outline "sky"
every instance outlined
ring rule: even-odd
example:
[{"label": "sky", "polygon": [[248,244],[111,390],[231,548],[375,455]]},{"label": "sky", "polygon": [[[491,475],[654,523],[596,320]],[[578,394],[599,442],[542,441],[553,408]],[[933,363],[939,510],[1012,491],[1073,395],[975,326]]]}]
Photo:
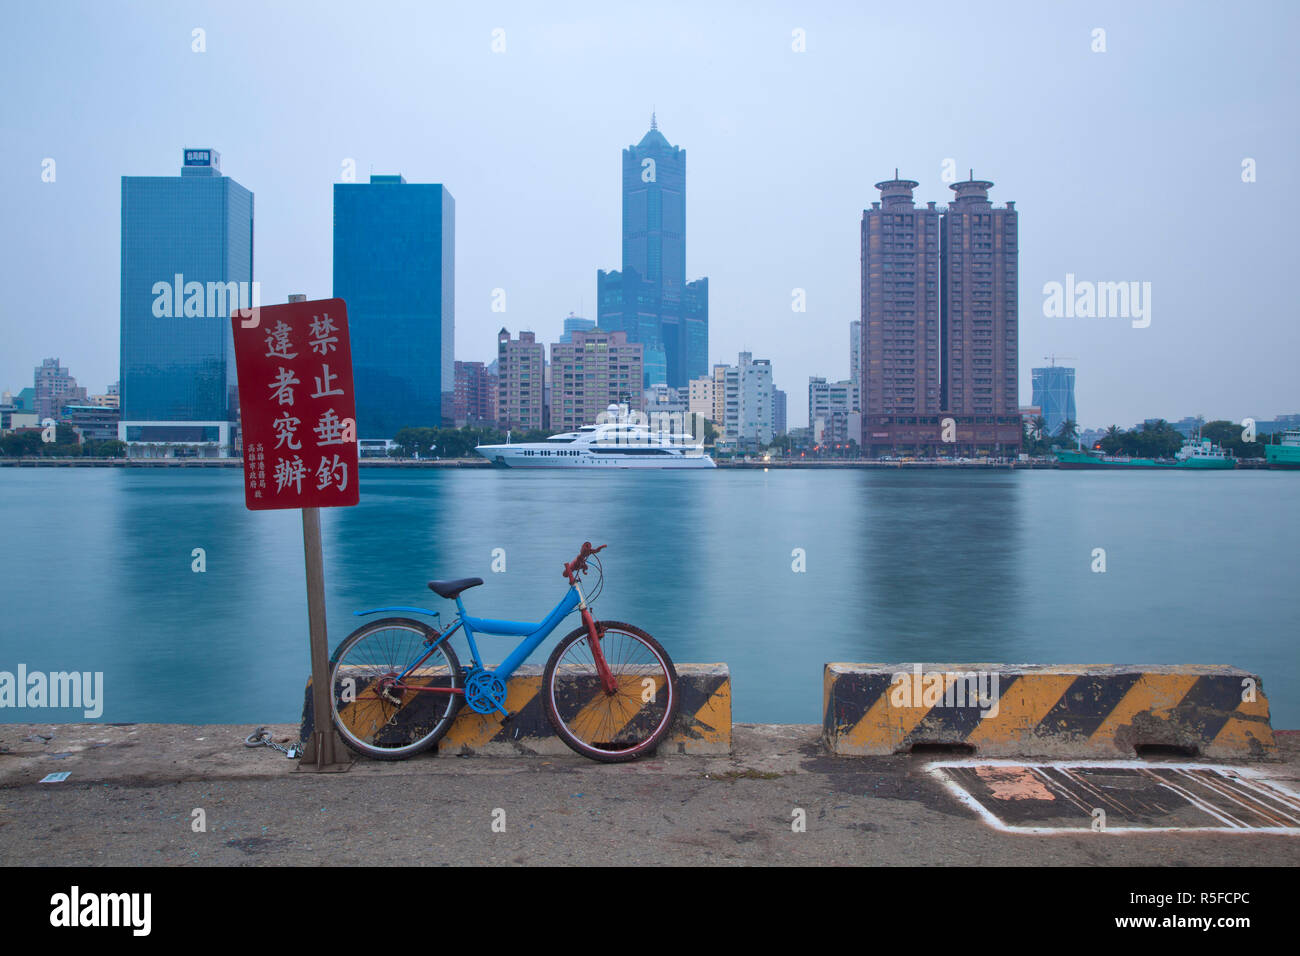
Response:
[{"label": "sky", "polygon": [[[793,426],[806,423],[808,376],[848,377],[849,323],[860,315],[860,216],[893,172],[918,181],[917,201],[948,202],[947,169],[995,182],[990,198],[1020,211],[1020,402],[1031,401],[1031,370],[1049,355],[1076,369],[1078,419],[1085,428],[1197,414],[1239,420],[1300,411],[1300,307],[1293,292],[1300,183],[1300,59],[1295,56],[1300,4],[1118,3],[672,3],[379,3],[6,3],[0,63],[0,389],[21,390],[43,358],[58,357],[93,394],[118,378],[121,175],[178,175],[184,146],[217,148],[224,172],[255,193],[255,271],[264,303],[331,296],[332,191],[351,159],[359,182],[373,172],[444,184],[456,200],[456,358],[490,361],[501,325],[555,341],[569,312],[595,317],[595,271],[620,268],[621,150],[643,137],[654,109],[664,136],[687,151],[687,274],[710,277],[710,362],[734,362],[742,349],[770,359]],[[1045,283],[1075,281],[1151,283],[1149,326],[1118,318],[1044,315]],[[505,289],[506,314],[492,311],[493,289]],[[793,312],[794,290],[804,289],[807,311]]]}]

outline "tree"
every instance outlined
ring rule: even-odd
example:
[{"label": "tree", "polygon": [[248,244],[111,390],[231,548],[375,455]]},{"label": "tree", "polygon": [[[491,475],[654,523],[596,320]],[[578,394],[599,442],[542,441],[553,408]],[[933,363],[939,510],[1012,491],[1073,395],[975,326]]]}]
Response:
[{"label": "tree", "polygon": [[1076,421],[1069,419],[1065,419],[1061,424],[1056,434],[1057,440],[1063,445],[1067,445],[1075,442],[1078,434],[1078,427]]},{"label": "tree", "polygon": [[7,457],[26,457],[39,455],[43,444],[39,431],[31,431],[6,435],[0,438],[0,452]]},{"label": "tree", "polygon": [[1108,454],[1118,454],[1124,445],[1125,433],[1112,423],[1107,429],[1100,442],[1102,451]]}]

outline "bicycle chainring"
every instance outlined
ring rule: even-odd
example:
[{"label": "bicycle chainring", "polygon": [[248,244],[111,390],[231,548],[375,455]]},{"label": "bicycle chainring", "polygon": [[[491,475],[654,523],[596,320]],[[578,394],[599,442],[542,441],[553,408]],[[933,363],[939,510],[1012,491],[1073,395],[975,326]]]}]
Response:
[{"label": "bicycle chainring", "polygon": [[474,668],[466,677],[464,691],[465,700],[471,709],[477,713],[486,715],[499,711],[505,713],[504,705],[507,693],[506,683],[489,671]]}]

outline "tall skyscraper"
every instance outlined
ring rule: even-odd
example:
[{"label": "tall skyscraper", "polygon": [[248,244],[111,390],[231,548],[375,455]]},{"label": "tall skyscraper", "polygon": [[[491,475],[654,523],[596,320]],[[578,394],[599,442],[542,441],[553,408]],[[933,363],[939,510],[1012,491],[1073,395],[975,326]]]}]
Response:
[{"label": "tall skyscraper", "polygon": [[944,411],[955,419],[959,445],[994,452],[1018,451],[1022,438],[1018,396],[1018,244],[1017,213],[1012,201],[996,209],[987,197],[993,182],[975,180],[951,183],[956,196],[943,217],[941,230],[943,311],[942,350],[944,358],[942,403]]},{"label": "tall skyscraper", "polygon": [[860,406],[862,414],[862,447],[868,455],[882,454],[898,445],[934,444],[939,440],[940,375],[939,214],[933,202],[917,209],[912,198],[918,182],[900,179],[896,178],[875,184],[882,197],[863,213],[861,224],[861,317]]},{"label": "tall skyscraper", "polygon": [[455,203],[450,192],[441,184],[408,184],[401,175],[372,175],[368,183],[346,183],[334,185],[333,294],[347,303],[357,406],[357,435],[363,439],[391,439],[401,427],[434,427],[451,420],[454,397],[454,270]]},{"label": "tall skyscraper", "polygon": [[119,438],[132,445],[131,454],[156,453],[170,444],[203,444],[211,454],[227,454],[235,438],[239,411],[230,314],[236,309],[257,304],[253,278],[254,194],[220,172],[220,155],[212,149],[185,149],[180,177],[121,177],[120,406]]},{"label": "tall skyscraper", "polygon": [[[1015,453],[1021,440],[1017,386],[1018,354],[1018,248],[1015,203],[995,208],[987,198],[992,182],[971,180],[951,185],[957,196],[947,210],[916,208],[911,197],[916,181],[898,179],[878,183],[882,196],[862,217],[862,448],[868,456],[903,450],[946,455]],[[945,441],[944,420],[952,418],[956,441]]]},{"label": "tall skyscraper", "polygon": [[708,343],[708,279],[686,282],[686,153],[663,137],[652,114],[651,128],[638,144],[623,150],[622,191],[622,271],[597,271],[597,326],[604,330],[626,332],[629,341],[644,344],[644,386],[662,384],[686,390],[690,379],[706,374]]},{"label": "tall skyscraper", "polygon": [[557,430],[572,431],[583,425],[595,424],[598,416],[606,411],[610,404],[624,404],[634,411],[643,411],[642,366],[643,345],[629,342],[624,332],[606,332],[598,327],[590,331],[574,331],[571,343],[556,343],[551,346],[552,392],[552,426]]},{"label": "tall skyscraper", "polygon": [[1049,435],[1055,436],[1062,422],[1068,419],[1078,424],[1074,394],[1075,368],[1052,366],[1032,369],[1032,404],[1041,408],[1041,413],[1047,424]]}]

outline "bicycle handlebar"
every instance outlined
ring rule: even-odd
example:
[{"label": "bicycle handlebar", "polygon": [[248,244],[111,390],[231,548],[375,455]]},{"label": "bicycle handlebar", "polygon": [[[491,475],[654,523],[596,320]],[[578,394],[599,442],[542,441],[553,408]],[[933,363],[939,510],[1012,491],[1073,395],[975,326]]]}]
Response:
[{"label": "bicycle handlebar", "polygon": [[574,573],[585,573],[587,569],[586,558],[604,549],[607,545],[593,547],[589,541],[585,541],[582,545],[578,555],[574,560],[565,564],[561,575],[572,581]]}]

